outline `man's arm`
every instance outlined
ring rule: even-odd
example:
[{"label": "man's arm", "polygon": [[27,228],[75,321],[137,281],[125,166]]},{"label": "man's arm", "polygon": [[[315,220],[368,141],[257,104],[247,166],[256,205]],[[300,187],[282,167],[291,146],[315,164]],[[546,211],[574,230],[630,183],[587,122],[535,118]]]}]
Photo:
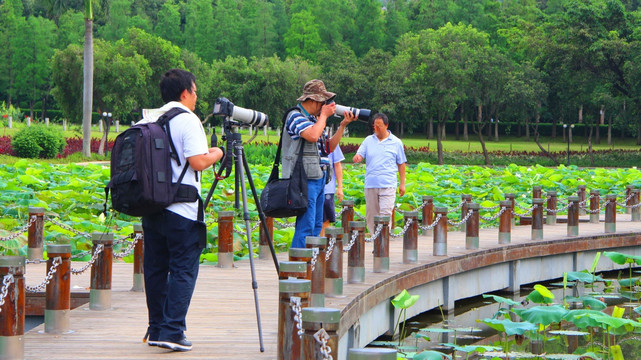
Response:
[{"label": "man's arm", "polygon": [[336,193],[338,200],[339,204],[343,199],[343,176],[342,163],[338,162],[334,164],[334,169],[336,181]]},{"label": "man's arm", "polygon": [[326,122],[328,117],[334,115],[336,103],[331,104],[322,106],[320,115],[318,117],[316,123],[312,126],[307,128],[300,133],[300,136],[307,141],[312,143],[317,142],[323,133],[326,126]]},{"label": "man's arm", "polygon": [[405,163],[401,163],[403,164],[398,164],[398,168],[400,180],[399,193],[400,196],[403,196],[405,193],[405,181],[406,175],[405,170],[406,168]]},{"label": "man's arm", "polygon": [[222,158],[223,154],[222,150],[217,147],[212,147],[214,148],[209,148],[209,152],[205,154],[201,154],[192,156],[187,158],[187,160],[192,168],[197,171],[202,171],[208,168],[214,164]]},{"label": "man's arm", "polygon": [[344,119],[340,123],[338,128],[335,134],[330,138],[329,143],[330,152],[333,152],[336,147],[339,143],[343,135],[345,129],[348,124],[354,121],[357,117],[350,111],[344,112]]}]

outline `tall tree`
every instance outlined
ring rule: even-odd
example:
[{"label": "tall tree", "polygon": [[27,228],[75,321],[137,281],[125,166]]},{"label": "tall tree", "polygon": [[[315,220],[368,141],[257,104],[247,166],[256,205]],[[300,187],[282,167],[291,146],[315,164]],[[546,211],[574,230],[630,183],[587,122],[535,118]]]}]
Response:
[{"label": "tall tree", "polygon": [[16,56],[16,52],[20,44],[17,40],[20,29],[22,29],[25,19],[22,15],[23,8],[21,0],[6,0],[0,4],[0,89],[6,89],[7,105],[11,105],[16,92],[15,84],[17,71],[14,65],[20,62]]},{"label": "tall tree", "polygon": [[154,29],[154,34],[162,38],[170,41],[175,45],[182,46],[183,42],[183,35],[181,29],[181,15],[179,6],[172,1],[166,1],[162,6],[158,14],[158,20]]},{"label": "tall tree", "polygon": [[357,30],[354,34],[351,41],[352,47],[356,55],[360,57],[372,48],[382,48],[384,37],[384,19],[382,15],[381,2],[378,0],[354,0],[356,8],[354,20],[354,25]]},{"label": "tall tree", "polygon": [[58,38],[55,47],[58,49],[64,49],[70,44],[82,44],[84,34],[83,30],[84,24],[84,18],[82,13],[75,10],[69,10],[60,16],[58,23],[58,29],[57,34]]},{"label": "tall tree", "polygon": [[[234,40],[237,38],[234,33],[234,29],[240,25],[238,21],[234,22],[232,18],[229,25],[235,28],[221,28],[219,32],[215,27],[215,19],[211,0],[195,0],[185,3],[184,45],[186,49],[195,53],[206,61],[210,61],[229,53]],[[216,17],[218,13],[224,6],[220,4],[229,0],[217,0]],[[228,41],[231,43],[224,45],[220,44]]]},{"label": "tall tree", "polygon": [[308,60],[312,60],[316,58],[317,53],[325,49],[325,47],[321,40],[320,32],[321,26],[316,22],[312,12],[305,10],[292,15],[290,28],[285,35],[284,39],[287,55],[292,56],[299,56]]}]

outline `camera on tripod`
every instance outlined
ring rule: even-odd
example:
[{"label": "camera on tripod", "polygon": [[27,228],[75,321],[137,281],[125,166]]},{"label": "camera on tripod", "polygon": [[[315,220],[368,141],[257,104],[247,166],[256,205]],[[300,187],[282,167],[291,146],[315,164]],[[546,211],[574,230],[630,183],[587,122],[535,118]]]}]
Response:
[{"label": "camera on tripod", "polygon": [[216,101],[213,108],[213,115],[221,115],[229,117],[247,126],[262,127],[268,124],[268,116],[264,113],[254,110],[244,108],[234,105],[231,101],[224,97],[219,97]]}]

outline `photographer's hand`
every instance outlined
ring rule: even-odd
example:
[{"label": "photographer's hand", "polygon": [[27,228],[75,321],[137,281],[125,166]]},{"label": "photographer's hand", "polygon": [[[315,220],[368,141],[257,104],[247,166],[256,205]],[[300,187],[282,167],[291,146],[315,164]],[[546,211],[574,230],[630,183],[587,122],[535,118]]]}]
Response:
[{"label": "photographer's hand", "polygon": [[334,150],[339,143],[343,135],[345,129],[348,124],[356,120],[356,116],[350,111],[346,111],[344,114],[344,118],[339,125],[335,134],[330,139],[330,151],[334,151]]}]

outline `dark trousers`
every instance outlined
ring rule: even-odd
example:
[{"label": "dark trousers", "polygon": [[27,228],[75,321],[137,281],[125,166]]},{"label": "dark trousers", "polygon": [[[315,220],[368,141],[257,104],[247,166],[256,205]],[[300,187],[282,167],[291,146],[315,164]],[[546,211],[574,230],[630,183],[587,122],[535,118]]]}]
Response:
[{"label": "dark trousers", "polygon": [[183,338],[186,327],[185,319],[195,286],[199,268],[199,261],[201,250],[198,244],[198,231],[197,222],[190,220],[172,212],[165,210],[159,214],[143,217],[142,222],[144,234],[144,271],[146,298],[149,316],[149,335],[151,340],[169,340],[176,341]]}]

